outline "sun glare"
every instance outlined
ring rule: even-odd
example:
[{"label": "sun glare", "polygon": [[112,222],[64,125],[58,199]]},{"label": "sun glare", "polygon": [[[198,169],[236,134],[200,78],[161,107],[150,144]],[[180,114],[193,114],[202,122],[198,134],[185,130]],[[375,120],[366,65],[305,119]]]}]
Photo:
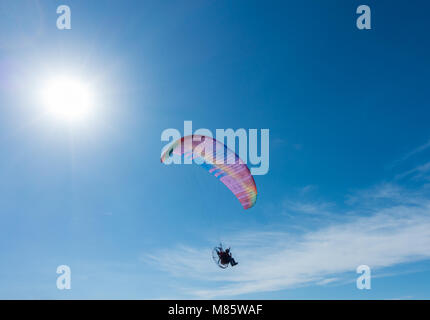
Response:
[{"label": "sun glare", "polygon": [[47,108],[47,112],[61,119],[68,121],[75,121],[82,120],[87,117],[94,109],[93,93],[89,85],[82,81],[82,80],[70,77],[59,77],[52,79],[45,84],[41,92],[43,105]]}]

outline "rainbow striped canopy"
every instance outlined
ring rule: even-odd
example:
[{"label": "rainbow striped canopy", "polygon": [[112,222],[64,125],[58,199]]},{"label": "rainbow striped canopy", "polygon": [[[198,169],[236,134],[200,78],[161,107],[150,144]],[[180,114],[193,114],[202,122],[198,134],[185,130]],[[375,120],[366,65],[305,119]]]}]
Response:
[{"label": "rainbow striped canopy", "polygon": [[190,135],[181,138],[173,142],[165,151],[161,157],[161,162],[166,163],[164,162],[174,154],[193,160],[194,163],[198,164],[205,169],[215,177],[219,179],[236,197],[240,202],[245,210],[254,206],[257,196],[257,189],[253,178],[247,165],[240,159],[238,155],[222,143],[208,136],[196,135]]}]

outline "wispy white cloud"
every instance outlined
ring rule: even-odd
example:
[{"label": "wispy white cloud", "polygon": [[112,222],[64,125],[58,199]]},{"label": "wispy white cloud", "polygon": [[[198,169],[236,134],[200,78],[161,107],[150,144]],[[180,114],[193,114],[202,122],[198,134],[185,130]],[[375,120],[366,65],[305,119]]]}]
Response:
[{"label": "wispy white cloud", "polygon": [[307,185],[305,186],[300,189],[300,193],[301,195],[305,195],[310,193],[318,189],[319,188],[315,185]]},{"label": "wispy white cloud", "polygon": [[318,215],[331,214],[335,204],[330,202],[314,201],[294,201],[289,199],[284,201],[283,209],[286,212],[300,213]]},{"label": "wispy white cloud", "polygon": [[427,141],[427,142],[423,144],[406,154],[401,158],[394,162],[393,166],[395,166],[404,161],[416,155],[417,154],[422,152],[430,148],[430,140]]},{"label": "wispy white cloud", "polygon": [[345,201],[348,205],[361,207],[363,209],[366,207],[372,211],[376,207],[385,206],[385,207],[396,204],[406,204],[411,205],[416,204],[420,204],[425,196],[423,188],[413,189],[407,189],[402,187],[398,184],[391,182],[385,182],[367,189],[358,191],[347,195]]},{"label": "wispy white cloud", "polygon": [[399,174],[394,178],[397,180],[402,179],[406,177],[409,177],[416,180],[419,179],[424,179],[428,178],[428,174],[430,173],[430,162],[428,162],[424,164],[416,167],[403,173]]},{"label": "wispy white cloud", "polygon": [[236,267],[220,272],[208,258],[210,251],[202,248],[180,247],[167,249],[148,257],[164,270],[181,278],[195,281],[193,287],[183,288],[187,293],[200,298],[226,297],[250,293],[281,290],[306,285],[322,285],[339,281],[348,272],[355,272],[357,265],[368,264],[372,270],[430,258],[430,202],[424,197],[419,198],[414,193],[414,202],[402,195],[402,188],[384,184],[370,192],[360,193],[362,199],[369,197],[395,199],[391,203],[376,207],[373,202],[371,210],[373,214],[364,216],[357,215],[345,217],[344,221],[335,223],[320,229],[308,231],[299,235],[286,232],[259,231],[249,230],[231,237],[231,244],[240,264]]},{"label": "wispy white cloud", "polygon": [[412,296],[403,296],[403,297],[388,299],[386,300],[411,300],[415,298]]},{"label": "wispy white cloud", "polygon": [[[283,290],[300,286],[333,284],[351,282],[354,278],[356,267],[362,264],[370,265],[374,277],[393,276],[385,271],[401,264],[430,259],[430,189],[425,179],[430,171],[430,163],[426,163],[395,177],[394,182],[384,182],[378,185],[346,195],[344,203],[335,203],[312,199],[316,186],[307,186],[302,188],[294,199],[290,197],[281,203],[270,208],[289,218],[290,213],[303,213],[300,217],[324,218],[324,223],[313,224],[306,229],[287,226],[267,227],[257,230],[245,230],[238,234],[226,236],[239,263],[236,267],[220,271],[210,259],[211,251],[203,246],[194,247],[184,246],[169,248],[144,256],[144,260],[152,262],[160,269],[187,283],[182,288],[184,292],[192,297],[205,298],[229,297],[253,293]],[[422,179],[423,185],[412,188],[405,188],[398,184],[406,178],[416,180]],[[420,152],[430,148],[430,141],[405,155],[401,160],[405,160]]]}]

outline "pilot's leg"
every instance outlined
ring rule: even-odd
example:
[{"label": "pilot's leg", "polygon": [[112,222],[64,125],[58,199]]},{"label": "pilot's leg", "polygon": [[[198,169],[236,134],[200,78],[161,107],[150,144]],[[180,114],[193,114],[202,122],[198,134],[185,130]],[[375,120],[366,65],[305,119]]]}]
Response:
[{"label": "pilot's leg", "polygon": [[234,259],[235,258],[231,258],[230,262],[231,266],[234,266],[238,264]]}]

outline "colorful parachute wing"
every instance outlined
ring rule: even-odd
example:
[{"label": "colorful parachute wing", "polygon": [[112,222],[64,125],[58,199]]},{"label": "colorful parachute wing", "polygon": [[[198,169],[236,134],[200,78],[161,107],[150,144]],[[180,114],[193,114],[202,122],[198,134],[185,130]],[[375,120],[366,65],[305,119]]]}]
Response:
[{"label": "colorful parachute wing", "polygon": [[208,136],[196,135],[189,135],[175,141],[166,149],[161,158],[161,162],[165,163],[167,159],[173,155],[183,156],[184,159],[193,160],[222,182],[238,198],[244,209],[249,209],[256,203],[257,191],[255,182],[246,164],[240,159],[238,155],[222,143]]}]

